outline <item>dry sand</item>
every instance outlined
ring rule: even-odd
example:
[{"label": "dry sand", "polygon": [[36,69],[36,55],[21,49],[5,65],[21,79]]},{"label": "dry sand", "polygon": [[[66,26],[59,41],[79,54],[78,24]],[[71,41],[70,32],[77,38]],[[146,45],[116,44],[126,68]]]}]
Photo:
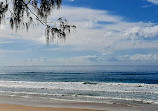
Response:
[{"label": "dry sand", "polygon": [[102,111],[100,110],[83,109],[78,109],[76,108],[77,109],[73,108],[61,108],[47,107],[36,107],[28,106],[16,105],[4,104],[0,104],[0,111]]}]

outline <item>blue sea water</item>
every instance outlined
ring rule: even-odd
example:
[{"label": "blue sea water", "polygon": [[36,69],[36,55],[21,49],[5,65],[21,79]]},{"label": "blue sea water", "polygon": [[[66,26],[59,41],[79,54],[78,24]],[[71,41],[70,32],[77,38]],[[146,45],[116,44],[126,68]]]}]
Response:
[{"label": "blue sea water", "polygon": [[0,67],[0,80],[5,81],[28,81],[47,82],[106,82],[125,83],[141,83],[154,84],[158,84],[158,66],[22,66],[14,66],[6,67],[8,66],[4,67]]},{"label": "blue sea water", "polygon": [[109,66],[104,66],[0,66],[0,98],[4,96],[8,96],[12,97],[14,96],[24,98],[35,98],[53,99],[57,99],[79,101],[84,101],[108,103],[126,103],[143,104],[145,103],[158,104],[158,66]]}]

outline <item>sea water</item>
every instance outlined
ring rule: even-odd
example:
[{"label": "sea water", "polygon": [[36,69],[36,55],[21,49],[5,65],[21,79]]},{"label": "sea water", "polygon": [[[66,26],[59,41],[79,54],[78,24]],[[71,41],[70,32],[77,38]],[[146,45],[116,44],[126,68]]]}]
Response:
[{"label": "sea water", "polygon": [[10,96],[10,97],[14,96],[24,98],[32,98],[53,99],[75,101],[91,102],[106,103],[135,104],[158,104],[158,66],[0,66],[0,96]]}]

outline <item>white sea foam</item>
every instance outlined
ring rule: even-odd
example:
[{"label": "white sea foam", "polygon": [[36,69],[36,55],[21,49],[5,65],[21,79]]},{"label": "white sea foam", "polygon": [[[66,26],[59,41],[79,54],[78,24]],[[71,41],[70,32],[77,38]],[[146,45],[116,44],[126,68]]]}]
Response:
[{"label": "white sea foam", "polygon": [[39,95],[40,98],[53,98],[64,99],[82,101],[82,100],[87,101],[92,101],[94,102],[95,100],[99,102],[105,101],[110,102],[106,100],[113,100],[136,101],[144,103],[158,103],[158,84],[148,84],[128,83],[105,83],[87,84],[83,84],[83,82],[35,82],[17,81],[0,81],[0,94],[15,95],[27,98],[34,97],[34,95]]},{"label": "white sea foam", "polygon": [[152,93],[158,93],[158,84],[149,84],[127,83],[106,83],[88,84],[83,84],[83,82],[34,82],[16,81],[0,81],[0,88],[4,87],[9,88],[26,88],[45,89],[54,89],[75,90],[81,90],[94,91],[98,91],[115,92],[135,92]]}]

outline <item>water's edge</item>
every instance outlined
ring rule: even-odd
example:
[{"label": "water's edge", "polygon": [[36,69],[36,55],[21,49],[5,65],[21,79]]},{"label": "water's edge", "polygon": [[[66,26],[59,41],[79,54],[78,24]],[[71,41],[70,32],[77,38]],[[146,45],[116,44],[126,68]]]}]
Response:
[{"label": "water's edge", "polygon": [[17,81],[0,81],[0,95],[3,96],[10,96],[14,97],[14,96],[18,97],[27,98],[41,98],[46,99],[71,100],[79,102],[89,102],[104,103],[108,103],[133,104],[158,104],[158,84],[153,84],[123,83],[106,83],[98,82],[94,83],[90,82],[43,82],[37,82]]}]

